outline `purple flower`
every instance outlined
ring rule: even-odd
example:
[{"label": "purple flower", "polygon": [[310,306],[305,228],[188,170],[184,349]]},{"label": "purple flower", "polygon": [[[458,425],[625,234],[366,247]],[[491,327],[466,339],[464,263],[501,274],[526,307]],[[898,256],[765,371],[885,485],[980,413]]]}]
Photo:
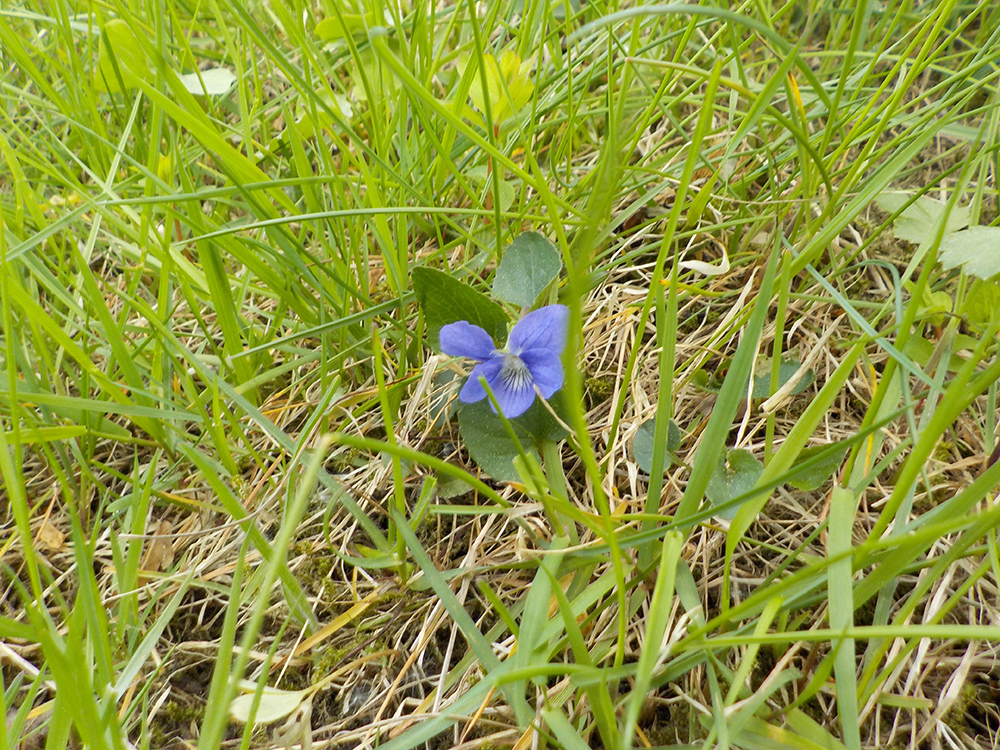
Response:
[{"label": "purple flower", "polygon": [[470,358],[478,362],[458,396],[462,402],[471,403],[484,399],[487,394],[479,378],[484,378],[504,415],[510,418],[518,417],[530,407],[535,397],[535,385],[543,398],[548,399],[563,386],[564,374],[560,356],[565,346],[569,313],[567,306],[557,304],[544,307],[530,313],[515,325],[509,336],[507,351],[498,350],[489,334],[483,329],[466,321],[460,321],[442,327],[439,334],[440,348],[445,354]]}]

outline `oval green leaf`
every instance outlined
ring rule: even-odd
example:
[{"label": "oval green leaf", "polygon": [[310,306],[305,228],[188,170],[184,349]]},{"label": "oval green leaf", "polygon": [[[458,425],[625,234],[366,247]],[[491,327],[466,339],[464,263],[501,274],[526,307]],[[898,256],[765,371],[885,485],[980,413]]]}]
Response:
[{"label": "oval green leaf", "polygon": [[[297,709],[302,702],[309,694],[309,690],[286,691],[270,687],[264,687],[260,699],[256,713],[253,718],[255,724],[271,723],[287,716]],[[255,697],[254,693],[248,693],[235,698],[230,706],[230,714],[232,718],[242,723],[247,723],[250,718],[250,713]]]},{"label": "oval green leaf", "polygon": [[493,290],[495,296],[509,303],[523,307],[532,307],[537,298],[558,275],[562,267],[562,259],[555,245],[544,236],[536,232],[525,232],[518,236],[506,249],[495,276]]},{"label": "oval green leaf", "polygon": [[[762,374],[755,376],[752,395],[754,399],[766,399],[771,395],[770,390],[771,377],[769,369]],[[780,388],[792,378],[801,366],[801,363],[794,360],[783,361],[779,366],[778,381],[776,388]],[[809,369],[793,388],[790,395],[796,395],[804,390],[815,381],[815,373]]]},{"label": "oval green leaf", "polygon": [[[499,416],[493,412],[487,400],[470,404],[462,404],[459,410],[459,427],[463,442],[476,464],[493,478],[504,481],[518,481],[520,476],[513,463],[515,458],[520,455],[516,445],[507,432]],[[555,442],[564,438],[568,433],[537,398],[525,413],[510,421],[521,447],[537,459],[542,441],[547,440]],[[566,409],[561,390],[548,403],[566,421]]]},{"label": "oval green leaf", "polygon": [[137,79],[150,80],[152,77],[143,48],[132,32],[126,21],[122,19],[112,19],[104,25],[101,36],[96,83],[99,90],[114,93],[120,92],[122,85],[126,88],[135,88]]},{"label": "oval green leaf", "polygon": [[[750,451],[743,449],[731,449],[715,468],[706,488],[706,495],[714,507],[720,506],[752,491],[763,472],[763,465]],[[738,505],[720,511],[718,515],[726,519],[733,519],[739,509]]]},{"label": "oval green leaf", "polygon": [[[647,474],[652,474],[653,453],[655,436],[655,418],[644,421],[639,427],[633,439],[632,449],[635,460],[641,470]],[[672,463],[673,455],[680,446],[682,438],[681,430],[674,420],[668,420],[666,448],[668,460],[664,470]]]},{"label": "oval green leaf", "polygon": [[[459,411],[459,427],[462,439],[471,457],[480,468],[495,479],[502,481],[518,481],[520,477],[514,465],[514,458],[519,455],[516,445],[507,433],[499,417],[493,412],[485,400],[472,404],[464,404]],[[523,449],[538,459],[539,455],[533,444],[532,436],[518,423],[519,418],[511,423]]]}]

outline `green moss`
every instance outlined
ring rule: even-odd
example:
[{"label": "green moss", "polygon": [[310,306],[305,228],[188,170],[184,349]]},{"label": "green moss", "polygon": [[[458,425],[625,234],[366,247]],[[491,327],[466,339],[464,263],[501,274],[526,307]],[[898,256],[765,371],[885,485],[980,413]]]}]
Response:
[{"label": "green moss", "polygon": [[325,467],[331,474],[343,474],[348,473],[358,466],[368,462],[364,460],[362,454],[359,450],[353,448],[349,448],[327,459]]},{"label": "green moss", "polygon": [[333,588],[334,584],[330,577],[337,560],[336,555],[323,548],[318,549],[310,542],[301,542],[291,546],[289,554],[289,558],[302,557],[306,558],[297,571],[297,578],[302,583],[303,587],[317,595],[323,595],[328,601],[337,599],[337,593]]},{"label": "green moss", "polygon": [[169,722],[183,725],[187,725],[193,722],[200,723],[204,717],[204,706],[200,704],[189,705],[174,701],[167,701],[159,711]]},{"label": "green moss", "polygon": [[150,723],[150,747],[168,747],[176,743],[177,735],[182,734],[187,737],[192,725],[200,725],[204,718],[204,705],[198,704],[191,705],[175,701],[168,701],[161,708],[155,720]]},{"label": "green moss", "polygon": [[314,653],[311,675],[311,684],[316,683],[343,665],[354,648],[355,644],[349,643],[340,647],[323,648]]},{"label": "green moss", "polygon": [[957,699],[944,716],[943,720],[946,725],[955,730],[962,730],[967,728],[967,720],[969,709],[975,706],[982,698],[978,685],[974,683],[966,682],[963,686]]},{"label": "green moss", "polygon": [[614,377],[605,375],[587,378],[585,382],[586,391],[593,407],[605,401],[614,394],[615,381]]}]

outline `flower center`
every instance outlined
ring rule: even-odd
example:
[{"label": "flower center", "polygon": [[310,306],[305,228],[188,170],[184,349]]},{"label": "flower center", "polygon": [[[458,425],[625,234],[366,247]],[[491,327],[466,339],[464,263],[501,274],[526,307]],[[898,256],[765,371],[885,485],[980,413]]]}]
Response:
[{"label": "flower center", "polygon": [[520,391],[531,386],[532,380],[531,374],[527,366],[518,356],[508,353],[502,353],[504,361],[500,371],[500,377],[507,386],[513,390]]}]

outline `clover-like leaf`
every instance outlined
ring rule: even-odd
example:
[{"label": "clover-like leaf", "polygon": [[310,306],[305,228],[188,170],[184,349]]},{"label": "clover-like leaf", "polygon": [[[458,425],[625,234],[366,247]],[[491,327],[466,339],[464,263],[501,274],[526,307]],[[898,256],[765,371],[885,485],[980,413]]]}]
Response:
[{"label": "clover-like leaf", "polygon": [[[932,237],[942,213],[946,207],[945,203],[926,196],[921,196],[903,210],[903,206],[912,198],[910,194],[903,192],[885,192],[876,197],[875,203],[886,212],[894,214],[902,210],[893,223],[893,232],[895,236],[918,245],[925,240]],[[968,226],[970,220],[969,207],[955,205],[949,215],[945,229],[946,236]]]},{"label": "clover-like leaf", "polygon": [[493,120],[496,125],[516,113],[530,100],[534,87],[530,74],[533,64],[532,60],[523,61],[515,52],[508,50],[503,53],[499,61],[491,54],[487,53],[482,57],[487,86],[486,92],[484,92],[480,70],[474,70],[469,90],[469,96],[477,108],[485,115],[487,95]]},{"label": "clover-like leaf", "polygon": [[940,260],[946,269],[961,267],[966,274],[983,279],[988,279],[1000,273],[1000,227],[974,226],[946,236],[942,241],[940,251]]}]

